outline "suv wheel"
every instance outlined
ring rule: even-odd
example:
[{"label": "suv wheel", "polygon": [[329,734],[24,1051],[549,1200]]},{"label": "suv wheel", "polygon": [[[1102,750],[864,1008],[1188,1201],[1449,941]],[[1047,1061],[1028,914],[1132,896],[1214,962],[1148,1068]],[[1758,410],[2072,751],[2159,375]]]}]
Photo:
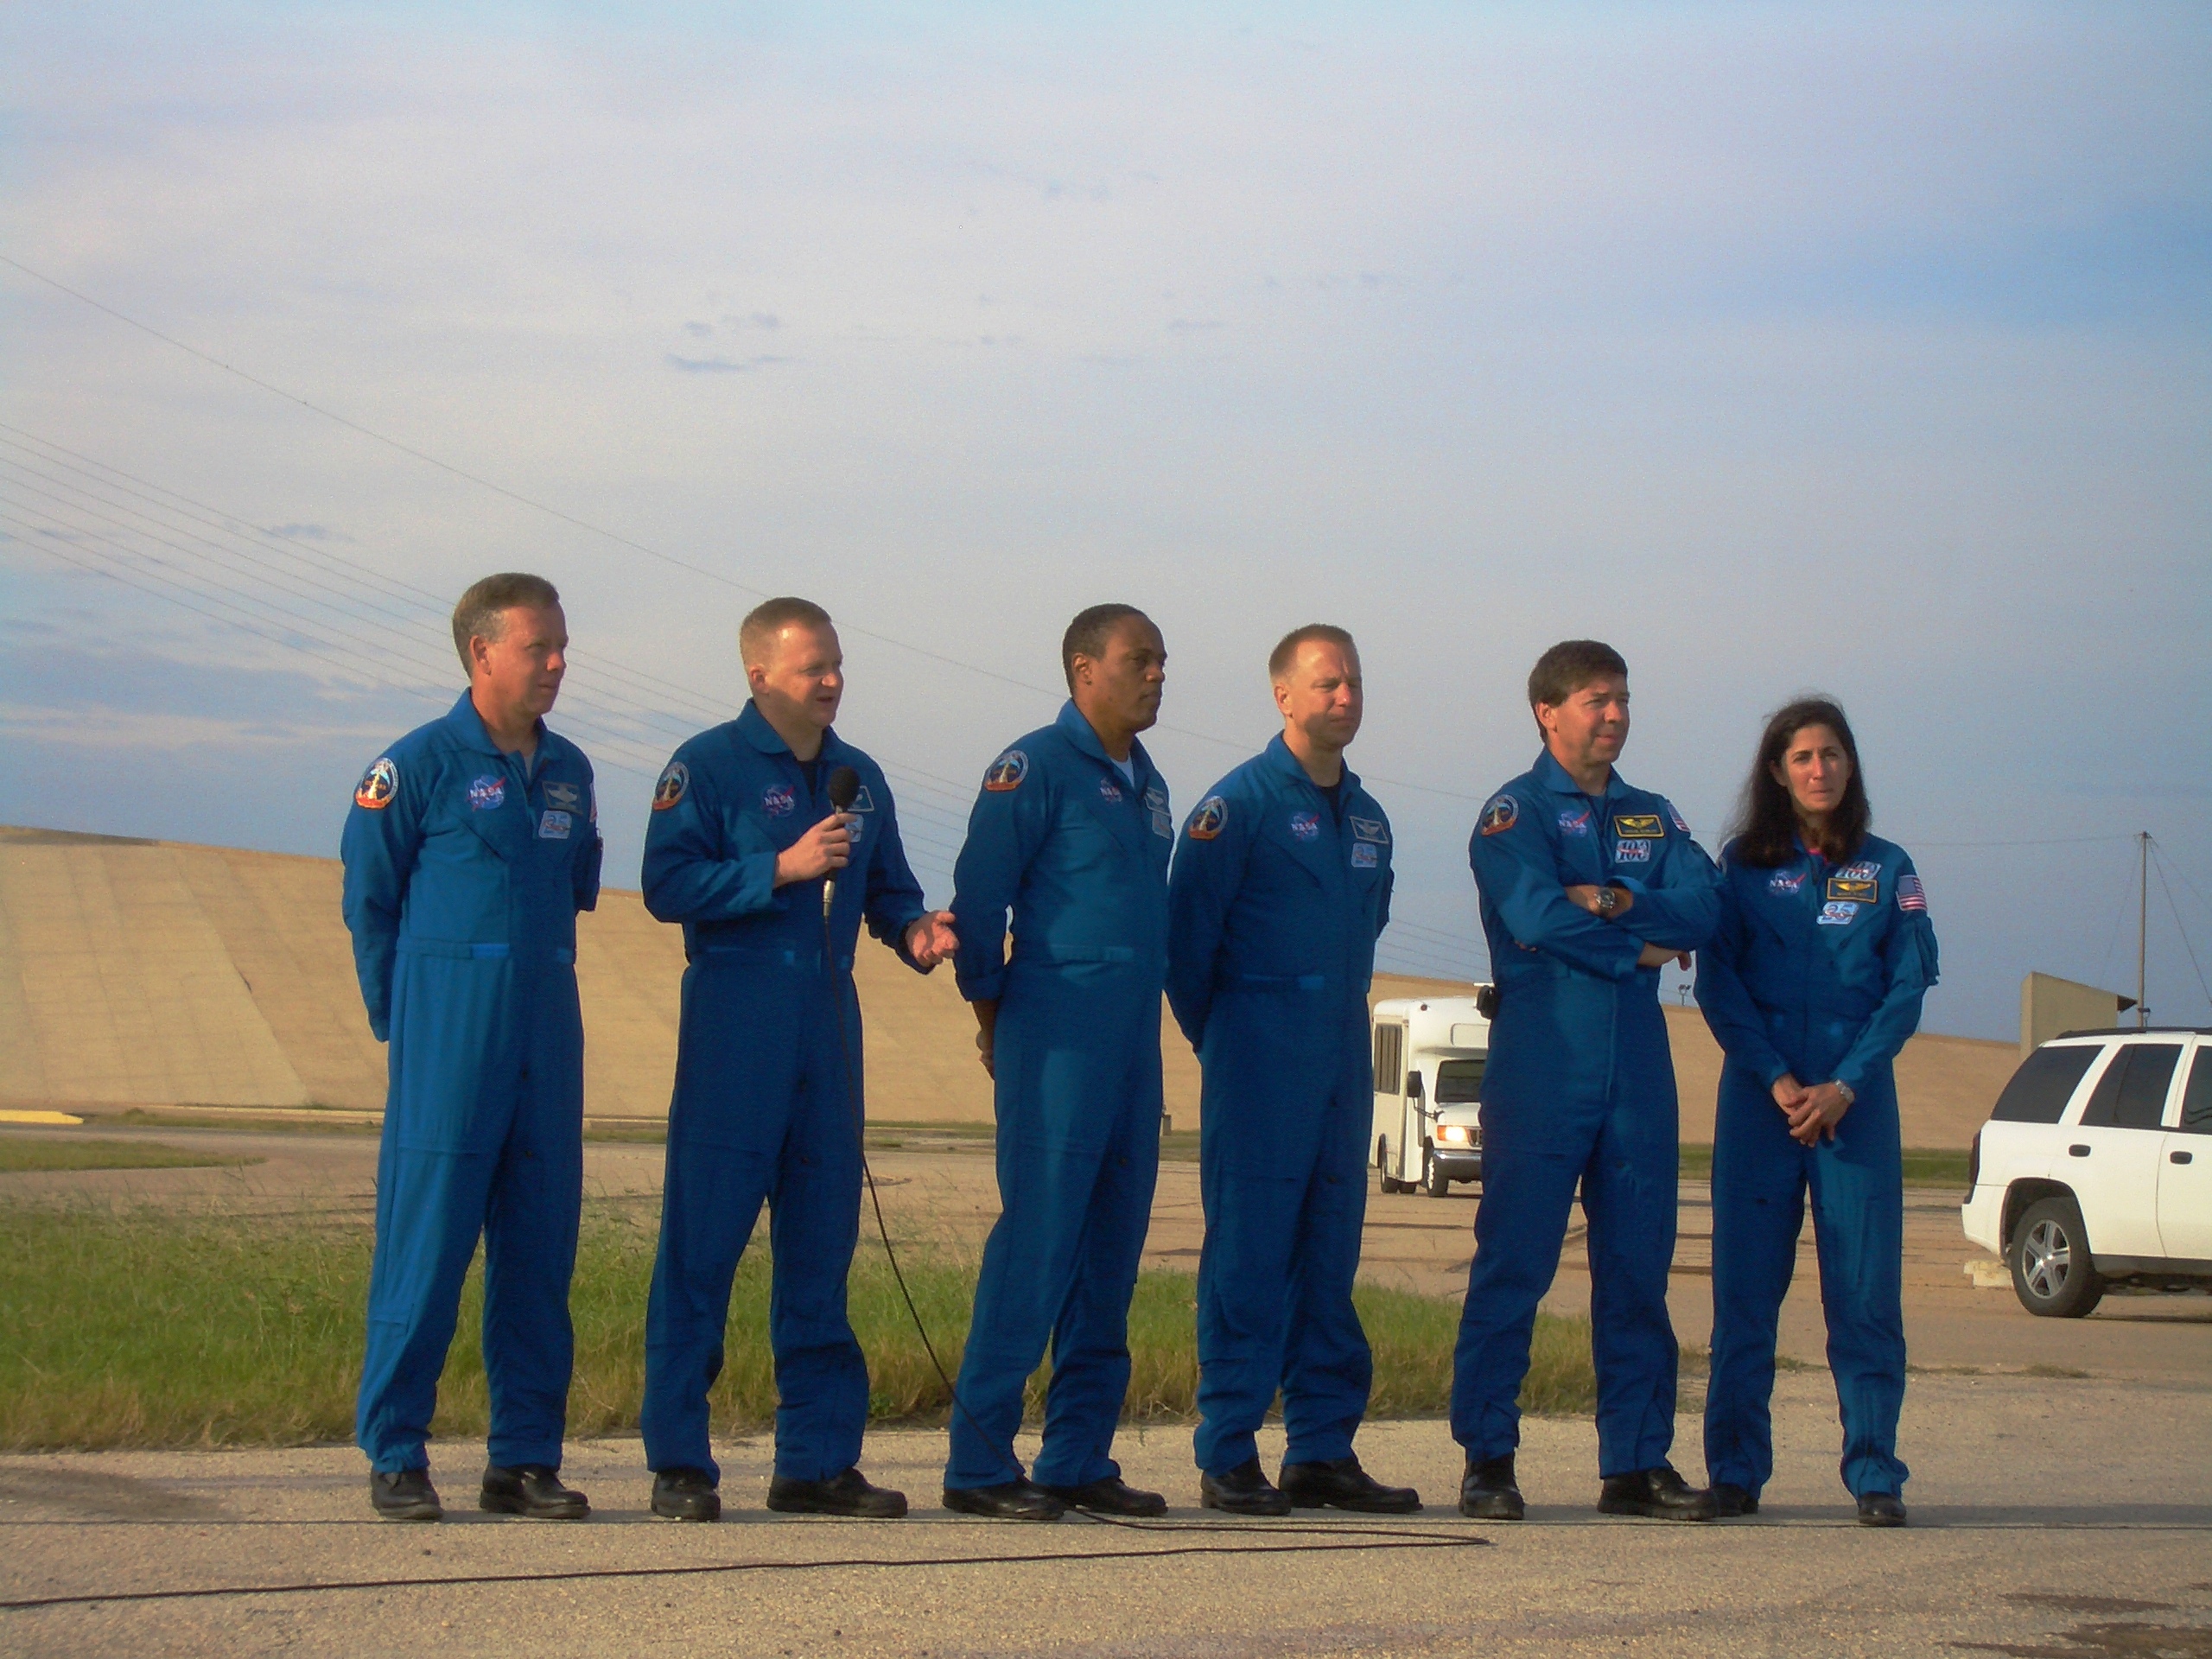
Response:
[{"label": "suv wheel", "polygon": [[2055,1197],[2040,1200],[2028,1209],[2017,1225],[2007,1254],[2017,1297],[2030,1313],[2042,1317],[2081,1318],[2096,1307],[2105,1291],[2105,1283],[2094,1269],[2079,1208],[2072,1198]]}]

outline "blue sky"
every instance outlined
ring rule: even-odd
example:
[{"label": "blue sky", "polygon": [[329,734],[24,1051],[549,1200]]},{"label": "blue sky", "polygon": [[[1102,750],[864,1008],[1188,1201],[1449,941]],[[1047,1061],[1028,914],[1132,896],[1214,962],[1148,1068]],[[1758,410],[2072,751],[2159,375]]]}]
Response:
[{"label": "blue sky", "polygon": [[[1880,827],[1917,855],[1945,946],[1931,1028],[2006,1036],[2030,967],[2113,984],[2133,976],[2133,830],[2158,836],[2178,921],[2212,969],[2205,642],[2212,620],[2212,15],[2195,6],[1651,6],[1304,10],[884,8],[863,13],[627,8],[613,26],[573,9],[13,9],[1,17],[0,252],[214,357],[512,494],[371,441],[0,264],[0,819],[327,853],[365,761],[457,692],[437,607],[486,569],[541,569],[567,594],[578,653],[560,716],[600,759],[614,876],[632,885],[651,772],[683,732],[735,707],[734,622],[760,593],[810,593],[843,620],[854,679],[843,728],[893,766],[923,877],[942,898],[968,792],[998,747],[1052,714],[1058,632],[1079,604],[1128,598],[1160,618],[1172,652],[1160,760],[1185,806],[1271,729],[1262,664],[1284,628],[1325,617],[1360,635],[1370,683],[1369,729],[1353,754],[1399,824],[1402,902],[1382,958],[1406,969],[1480,971],[1464,843],[1478,800],[1535,753],[1519,686],[1544,645],[1595,633],[1630,657],[1639,715],[1623,768],[1718,838],[1764,710],[1808,686],[1840,695],[1859,727]],[[2155,873],[2151,987],[2161,1016],[2212,1017]]]}]

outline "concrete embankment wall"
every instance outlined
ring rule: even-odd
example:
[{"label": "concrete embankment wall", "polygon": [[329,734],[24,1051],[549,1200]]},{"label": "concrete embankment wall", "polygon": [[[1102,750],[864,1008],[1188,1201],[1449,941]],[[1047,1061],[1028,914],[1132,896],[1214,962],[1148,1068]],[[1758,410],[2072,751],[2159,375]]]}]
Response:
[{"label": "concrete embankment wall", "polygon": [[[384,1051],[366,1030],[340,909],[336,861],[178,843],[0,827],[0,1105],[105,1109],[133,1105],[381,1108],[385,1085]],[[587,1029],[587,1112],[601,1118],[664,1116],[672,1074],[682,951],[678,930],[653,921],[636,893],[609,890],[579,925],[578,971]],[[973,1023],[946,970],[918,976],[864,938],[855,972],[865,1017],[870,1116],[900,1122],[988,1122],[991,1096],[973,1048]],[[1908,1145],[1962,1146],[2018,1060],[2014,1045],[1924,1035],[1909,1043],[1898,1065]],[[1666,1010],[1681,1091],[1684,1141],[1709,1141],[1719,1053],[1694,1008]],[[1198,1124],[1198,1066],[1178,1032],[1163,1020],[1169,1109],[1179,1128]],[[1376,982],[1376,996],[1465,994],[1464,986],[1394,977]]]}]

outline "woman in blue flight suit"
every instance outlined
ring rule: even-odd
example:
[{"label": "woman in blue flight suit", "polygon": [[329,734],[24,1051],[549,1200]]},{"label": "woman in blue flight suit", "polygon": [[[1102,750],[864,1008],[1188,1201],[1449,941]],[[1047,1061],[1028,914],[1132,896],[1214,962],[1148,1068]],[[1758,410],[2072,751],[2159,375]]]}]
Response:
[{"label": "woman in blue flight suit", "polygon": [[1698,961],[1697,998],[1726,1057],[1718,1101],[1713,1185],[1714,1327],[1705,1426],[1707,1467],[1719,1514],[1752,1514],[1772,1468],[1770,1412],[1778,1312],[1789,1284],[1807,1194],[1810,1192],[1831,1363],[1845,1434],[1840,1472],[1865,1525],[1904,1525],[1901,1491],[1909,1472],[1894,1449],[1907,1362],[1901,1312],[1902,1180],[1899,1120],[1891,1060],[1918,1024],[1924,992],[1937,981],[1937,950],[1923,887],[1903,849],[1866,833],[1870,814],[1854,738],[1840,707],[1814,697],[1793,702],[1770,718],[1745,789],[1738,832],[1724,849],[1721,924]]}]

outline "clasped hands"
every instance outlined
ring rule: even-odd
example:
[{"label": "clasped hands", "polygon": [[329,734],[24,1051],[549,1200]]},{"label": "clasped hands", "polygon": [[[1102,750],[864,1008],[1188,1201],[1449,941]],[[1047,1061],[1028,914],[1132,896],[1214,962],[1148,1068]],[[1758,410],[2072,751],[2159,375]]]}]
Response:
[{"label": "clasped hands", "polygon": [[[1632,908],[1636,899],[1632,891],[1621,886],[1610,888],[1615,901],[1609,912],[1600,903],[1600,894],[1608,890],[1593,884],[1569,884],[1561,888],[1567,899],[1599,919],[1616,920],[1626,915]],[[1655,968],[1674,960],[1686,971],[1691,968],[1693,959],[1688,952],[1679,952],[1646,942],[1638,956],[1637,965],[1643,968]]]},{"label": "clasped hands", "polygon": [[[778,887],[835,875],[850,862],[854,826],[858,815],[839,811],[818,822],[778,856],[773,883]],[[927,970],[950,958],[957,950],[952,912],[941,911],[926,913],[910,924],[904,936],[905,951],[916,966]]]},{"label": "clasped hands", "polygon": [[1772,1095],[1777,1104],[1789,1120],[1790,1137],[1807,1147],[1815,1146],[1821,1139],[1834,1140],[1835,1127],[1853,1103],[1840,1085],[1833,1081],[1806,1087],[1787,1071],[1772,1084]]}]

